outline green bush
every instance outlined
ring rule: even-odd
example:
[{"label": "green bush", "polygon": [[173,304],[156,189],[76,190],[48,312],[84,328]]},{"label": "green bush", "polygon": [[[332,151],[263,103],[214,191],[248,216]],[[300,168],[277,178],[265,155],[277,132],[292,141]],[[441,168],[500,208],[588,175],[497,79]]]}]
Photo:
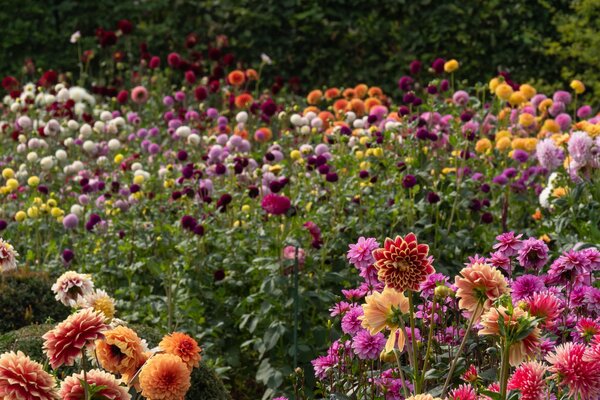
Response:
[{"label": "green bush", "polygon": [[[32,325],[0,335],[0,354],[10,351],[21,351],[36,361],[43,363],[47,361],[42,349],[43,342],[42,335],[54,327],[48,323],[43,325]],[[208,400],[229,400],[230,398],[223,384],[213,370],[201,363],[199,368],[195,369],[192,375],[192,386],[187,394],[186,398],[190,400],[195,400],[199,399]],[[156,329],[151,327],[139,325],[131,325],[131,328],[135,330],[141,338],[146,339],[150,347],[156,346],[162,337],[161,333]],[[62,376],[75,372],[74,369],[64,368],[60,371]]]},{"label": "green bush", "polygon": [[[457,0],[438,2],[427,0],[384,3],[368,0],[205,0],[152,0],[141,2],[68,0],[50,3],[36,0],[7,4],[0,13],[1,50],[5,56],[0,61],[0,73],[19,73],[23,60],[32,56],[38,67],[76,71],[77,49],[68,43],[70,35],[78,29],[85,35],[84,48],[98,49],[93,37],[96,27],[114,29],[119,19],[126,18],[134,21],[133,41],[123,40],[116,47],[137,57],[136,43],[147,42],[150,53],[165,56],[171,48],[182,50],[183,37],[192,31],[198,33],[202,43],[222,33],[229,37],[230,49],[238,58],[252,64],[258,64],[262,52],[268,54],[277,65],[276,70],[286,78],[296,75],[300,76],[305,86],[355,84],[363,81],[370,84],[382,84],[389,89],[415,57],[428,63],[437,57],[452,57],[462,62],[461,77],[468,77],[471,81],[486,80],[500,68],[511,71],[515,79],[531,79],[533,74],[545,81],[556,81],[564,67],[556,63],[579,49],[569,49],[573,38],[566,32],[586,21],[597,24],[597,19],[585,15],[596,3],[592,0],[577,2],[574,11],[569,8],[571,1],[521,0],[494,0],[482,2],[468,2]],[[545,49],[550,42],[559,43],[562,54],[548,54]],[[585,32],[573,32],[578,37],[592,39],[593,32],[591,24]],[[553,23],[564,14],[568,22],[561,22],[560,35]],[[590,51],[586,57],[592,60],[595,52]]]},{"label": "green bush", "polygon": [[33,272],[21,269],[13,273],[3,274],[0,279],[0,309],[2,309],[2,317],[0,321],[0,333],[17,329],[30,324],[44,323],[48,320],[59,321],[65,318],[69,313],[69,309],[55,300],[51,288],[53,281],[46,273]]}]

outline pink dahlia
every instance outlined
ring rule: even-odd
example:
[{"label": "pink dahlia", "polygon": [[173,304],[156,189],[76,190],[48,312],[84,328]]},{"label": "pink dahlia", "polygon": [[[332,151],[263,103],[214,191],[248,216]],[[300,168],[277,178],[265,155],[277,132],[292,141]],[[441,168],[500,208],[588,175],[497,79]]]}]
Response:
[{"label": "pink dahlia", "polygon": [[261,204],[262,208],[268,213],[274,215],[280,215],[284,214],[288,211],[291,206],[290,200],[286,196],[270,193],[263,197]]},{"label": "pink dahlia", "polygon": [[546,391],[546,385],[544,377],[548,367],[537,361],[532,361],[523,363],[517,368],[508,382],[508,390],[518,390],[521,394],[521,400],[540,400],[545,399]]},{"label": "pink dahlia", "polygon": [[352,263],[355,267],[359,269],[363,269],[368,267],[373,264],[375,260],[372,255],[373,250],[377,249],[379,245],[375,238],[366,238],[361,236],[356,244],[349,244],[349,250],[347,253],[347,257],[350,263]]},{"label": "pink dahlia", "polygon": [[432,258],[428,257],[429,246],[425,244],[418,244],[415,234],[410,233],[404,238],[398,236],[393,240],[387,237],[383,247],[373,251],[373,256],[375,260],[374,266],[377,270],[379,280],[383,282],[387,286],[392,288],[400,292],[407,290],[418,291],[421,285],[427,278],[427,277],[435,272],[432,262]]},{"label": "pink dahlia", "polygon": [[477,400],[477,395],[474,388],[469,384],[460,384],[459,387],[450,391],[448,399],[451,400]]},{"label": "pink dahlia", "polygon": [[362,330],[357,333],[352,342],[352,347],[359,359],[366,360],[374,360],[378,359],[381,352],[384,349],[386,342],[384,335],[380,332],[372,336],[367,330]]},{"label": "pink dahlia", "polygon": [[572,250],[565,252],[557,259],[552,264],[548,272],[548,276],[551,282],[564,284],[572,281],[577,277],[588,274],[590,271],[590,261],[585,253]]},{"label": "pink dahlia", "polygon": [[93,387],[104,387],[96,393],[93,398],[100,398],[110,400],[128,400],[132,398],[128,392],[127,387],[121,385],[122,381],[109,373],[98,369],[94,369],[89,371],[84,375],[83,371],[68,377],[62,382],[60,390],[61,399],[66,400],[85,400],[85,391],[82,383],[85,377],[88,384]]},{"label": "pink dahlia", "polygon": [[515,236],[514,232],[509,232],[503,233],[496,237],[497,243],[492,247],[497,251],[504,255],[504,256],[509,257],[516,255],[523,245],[521,240],[522,234]]},{"label": "pink dahlia", "polygon": [[66,320],[60,323],[53,329],[42,336],[45,341],[43,347],[53,369],[66,365],[72,366],[74,362],[81,354],[83,349],[91,344],[102,336],[102,332],[109,327],[104,323],[105,317],[102,313],[96,311],[91,308],[87,308],[69,316]]},{"label": "pink dahlia", "polygon": [[546,361],[551,364],[549,371],[553,373],[552,378],[556,380],[559,386],[566,387],[570,396],[575,398],[579,395],[583,399],[589,400],[596,399],[600,396],[600,365],[596,362],[590,362],[586,356],[586,348],[585,344],[569,342],[556,347],[555,352],[546,356]]},{"label": "pink dahlia", "polygon": [[549,329],[553,327],[563,310],[563,302],[554,294],[548,291],[537,293],[535,293],[531,296],[525,299],[526,308],[530,315],[542,319],[541,326]]},{"label": "pink dahlia", "polygon": [[12,245],[0,238],[0,272],[5,272],[13,270],[17,268],[17,261],[16,259],[19,255],[14,249]]},{"label": "pink dahlia", "polygon": [[534,238],[529,238],[522,242],[522,246],[519,250],[517,259],[520,265],[526,269],[533,269],[538,270],[545,265],[548,259],[548,248],[544,241]]},{"label": "pink dahlia", "polygon": [[56,391],[55,386],[56,382],[53,376],[44,371],[43,366],[32,360],[21,351],[4,353],[0,357],[0,398],[4,400],[55,400],[60,399]]}]

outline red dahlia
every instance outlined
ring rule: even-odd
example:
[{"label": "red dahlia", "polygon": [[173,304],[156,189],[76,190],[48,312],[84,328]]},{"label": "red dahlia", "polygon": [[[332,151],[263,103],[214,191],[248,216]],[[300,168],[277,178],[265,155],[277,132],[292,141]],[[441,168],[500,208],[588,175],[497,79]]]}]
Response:
[{"label": "red dahlia", "polygon": [[384,247],[373,251],[373,256],[375,260],[374,265],[378,273],[379,280],[389,287],[401,292],[407,290],[418,291],[421,284],[435,271],[432,265],[433,258],[428,256],[429,247],[425,244],[418,244],[416,234],[410,233],[404,238],[398,236],[393,240],[389,238],[385,239]]}]

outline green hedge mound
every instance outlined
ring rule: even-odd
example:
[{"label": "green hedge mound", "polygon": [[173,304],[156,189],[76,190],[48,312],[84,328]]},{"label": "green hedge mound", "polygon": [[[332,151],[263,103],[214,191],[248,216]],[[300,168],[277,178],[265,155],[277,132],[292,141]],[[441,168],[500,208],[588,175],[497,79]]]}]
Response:
[{"label": "green hedge mound", "polygon": [[0,333],[11,331],[32,324],[40,324],[55,321],[61,321],[69,315],[69,309],[55,299],[51,287],[54,281],[48,274],[28,271],[22,269],[12,273],[2,274],[0,278],[0,308],[1,312],[0,325]]}]

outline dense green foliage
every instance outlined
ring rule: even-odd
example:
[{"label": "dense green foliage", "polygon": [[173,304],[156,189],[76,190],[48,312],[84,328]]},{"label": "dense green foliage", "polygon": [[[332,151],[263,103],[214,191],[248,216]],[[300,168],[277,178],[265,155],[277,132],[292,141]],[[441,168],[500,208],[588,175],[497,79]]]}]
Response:
[{"label": "dense green foliage", "polygon": [[[45,358],[42,348],[43,342],[42,335],[53,327],[51,325],[46,324],[44,325],[32,325],[0,335],[0,354],[9,351],[21,351],[34,360],[44,363]],[[198,399],[215,400],[226,400],[230,399],[223,384],[213,371],[201,362],[201,366],[193,371],[192,378],[192,386],[187,394],[186,398],[192,400]],[[150,347],[156,346],[162,336],[157,329],[141,325],[132,325],[131,328],[135,330],[139,336],[147,340]],[[67,373],[68,368],[62,368],[61,373]],[[75,369],[71,368],[69,372],[75,372]]]},{"label": "dense green foliage", "polygon": [[[305,86],[322,84],[339,85],[364,81],[368,83],[380,82],[379,76],[398,77],[412,59],[419,58],[427,64],[437,57],[456,58],[464,64],[462,71],[472,81],[485,79],[499,69],[510,71],[517,80],[533,78],[555,83],[561,78],[568,82],[574,75],[589,78],[590,72],[598,73],[594,56],[598,48],[597,33],[598,10],[597,1],[589,0],[572,3],[565,0],[517,0],[474,2],[452,0],[440,2],[400,0],[384,4],[361,0],[313,0],[300,2],[293,0],[214,0],[194,1],[190,0],[104,1],[55,1],[50,3],[37,0],[29,0],[5,6],[0,12],[1,49],[4,56],[0,62],[0,73],[19,73],[24,59],[31,57],[37,67],[76,71],[77,50],[67,42],[70,34],[79,29],[86,38],[83,49],[96,49],[97,45],[92,37],[97,27],[116,30],[116,20],[127,18],[136,25],[132,34],[147,41],[150,53],[165,57],[170,48],[182,48],[182,38],[194,31],[204,38],[224,34],[229,37],[230,50],[241,60],[251,64],[256,63],[263,51],[275,61],[277,72],[285,78],[298,75]],[[137,59],[138,49],[128,49],[128,42],[117,44],[119,50],[130,50]],[[393,79],[385,79],[389,86],[393,86]]]},{"label": "dense green foliage", "polygon": [[24,269],[14,273],[3,274],[0,283],[0,308],[2,312],[0,322],[0,333],[14,330],[33,323],[43,323],[49,320],[56,321],[62,321],[68,314],[68,309],[54,299],[54,295],[50,289],[54,281],[47,273],[39,272],[32,272]]}]

